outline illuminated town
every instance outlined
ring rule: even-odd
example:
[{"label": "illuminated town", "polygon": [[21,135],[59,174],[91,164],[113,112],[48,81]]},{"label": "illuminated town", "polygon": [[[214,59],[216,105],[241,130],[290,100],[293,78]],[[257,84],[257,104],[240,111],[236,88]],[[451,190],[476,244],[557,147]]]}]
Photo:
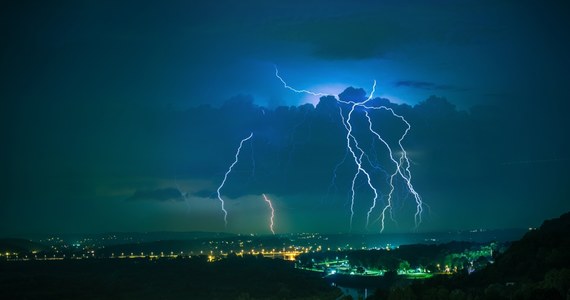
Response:
[{"label": "illuminated town", "polygon": [[[467,240],[465,249],[440,257],[438,261],[423,261],[422,264],[413,265],[401,258],[389,263],[375,266],[358,260],[359,252],[395,253],[409,246],[392,242],[379,245],[378,240],[386,240],[386,236],[372,235],[330,235],[311,233],[287,234],[274,236],[254,235],[227,235],[189,238],[193,234],[173,233],[171,237],[186,238],[177,240],[157,240],[158,234],[114,234],[92,235],[84,238],[52,236],[32,241],[19,240],[23,250],[26,243],[30,250],[18,252],[3,251],[0,255],[0,260],[10,262],[36,260],[48,260],[119,259],[155,260],[178,259],[203,259],[209,262],[214,262],[230,258],[261,257],[291,261],[296,268],[323,273],[327,276],[341,274],[364,276],[381,276],[389,270],[397,271],[401,275],[407,275],[413,278],[424,278],[431,273],[450,274],[465,269],[472,271],[493,261],[493,252],[499,251],[503,244],[495,242],[476,242],[489,237],[520,235],[520,231],[509,232],[497,231],[490,232],[476,230],[467,232],[455,233]],[[417,235],[416,239],[406,243],[421,242],[427,245],[436,245],[456,239],[456,235],[446,234]],[[388,240],[398,240],[395,236]]]}]

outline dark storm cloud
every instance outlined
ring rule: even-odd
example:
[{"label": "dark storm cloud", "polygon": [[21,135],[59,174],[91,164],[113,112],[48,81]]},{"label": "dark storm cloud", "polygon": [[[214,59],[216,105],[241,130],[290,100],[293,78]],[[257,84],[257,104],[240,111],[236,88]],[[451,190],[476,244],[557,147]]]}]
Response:
[{"label": "dark storm cloud", "polygon": [[216,191],[212,190],[202,189],[204,190],[200,190],[193,192],[192,191],[192,195],[199,197],[206,198],[210,198],[215,196]]},{"label": "dark storm cloud", "polygon": [[[182,175],[193,178],[207,178],[216,186],[220,184],[227,167],[232,163],[239,141],[253,132],[253,139],[244,143],[239,159],[222,191],[225,196],[232,198],[253,194],[269,193],[283,196],[294,195],[323,194],[331,184],[333,167],[341,161],[346,153],[346,132],[339,115],[337,101],[332,98],[322,98],[317,106],[307,105],[296,107],[278,107],[274,110],[264,109],[256,105],[248,97],[238,97],[227,102],[220,108],[206,107],[188,110],[183,118],[195,127],[208,129],[197,132],[186,131],[194,141],[206,141],[193,150],[195,159],[188,161]],[[417,151],[423,155],[441,155],[442,165],[448,166],[461,161],[460,156],[472,152],[470,143],[465,142],[466,137],[478,135],[479,127],[470,125],[477,123],[468,113],[457,111],[454,105],[442,98],[433,97],[414,107],[390,103],[387,99],[376,98],[370,102],[385,105],[406,116],[412,124],[416,124],[406,142],[411,143],[411,152]],[[370,112],[371,116],[394,146],[405,128],[402,122],[386,113]],[[338,170],[338,187],[347,190],[354,167],[349,158]],[[363,89],[348,88],[338,96],[343,100],[360,101],[366,98],[366,93]],[[355,128],[359,128],[358,136],[372,140],[372,136],[366,137],[363,111],[357,110],[353,116]],[[215,194],[215,188],[192,192],[194,196],[209,197]],[[390,161],[372,157],[389,170]],[[373,174],[376,178],[385,178],[385,171],[378,171]],[[456,174],[474,171],[467,168],[454,170]],[[370,151],[377,146],[364,144],[360,146]],[[376,153],[379,157],[384,150],[380,148]],[[218,127],[218,122],[223,122],[224,127]],[[180,129],[191,126],[180,124]],[[431,126],[425,127],[421,125],[426,122]],[[494,134],[484,138],[492,139]],[[485,161],[489,157],[480,157]],[[447,147],[441,148],[444,143]]]},{"label": "dark storm cloud", "polygon": [[[328,170],[317,165],[333,163],[334,155],[342,152],[342,140],[331,139],[331,134],[337,130],[340,134],[341,125],[336,121],[339,117],[333,107],[327,107],[324,102],[315,108],[311,104],[297,107],[279,107],[274,110],[259,107],[246,97],[232,99],[220,108],[204,108],[200,111],[190,110],[186,112],[186,120],[202,121],[207,123],[194,125],[208,130],[195,134],[191,140],[208,140],[203,145],[203,150],[196,149],[199,159],[192,161],[183,175],[192,177],[197,176],[205,176],[217,184],[221,182],[224,173],[233,160],[239,141],[253,132],[253,138],[244,144],[240,156],[240,162],[235,166],[223,193],[233,198],[249,194],[273,193],[294,194],[312,193],[322,185],[322,177],[328,177]],[[194,196],[211,196],[216,189],[195,191]],[[312,159],[312,168],[298,169]],[[218,128],[217,122],[224,122],[224,128]],[[315,146],[318,142],[323,142],[323,148]]]},{"label": "dark storm cloud", "polygon": [[174,188],[162,188],[164,189],[144,190],[138,190],[130,197],[125,200],[130,201],[157,201],[161,202],[170,201],[184,201],[183,197],[180,191]]},{"label": "dark storm cloud", "polygon": [[[306,203],[289,201],[291,207],[303,207],[325,199],[344,202],[354,173],[354,163],[349,157],[337,170],[337,175],[333,186],[333,170],[346,154],[346,131],[341,122],[336,101],[332,98],[322,98],[317,106],[278,107],[273,110],[259,107],[247,97],[237,97],[219,108],[209,107],[188,110],[180,120],[179,128],[204,128],[203,131],[182,130],[192,140],[201,142],[193,144],[193,159],[186,160],[182,177],[208,179],[212,184],[212,188],[197,191],[193,195],[204,197],[214,196],[226,170],[233,161],[238,142],[253,132],[254,137],[243,145],[239,160],[221,192],[223,197],[230,202],[242,196],[266,193],[289,199],[314,199]],[[443,214],[463,215],[463,219],[453,221],[459,224],[478,221],[480,216],[491,216],[491,212],[484,210],[477,217],[468,211],[489,207],[502,211],[507,209],[517,201],[530,201],[527,192],[514,183],[531,181],[533,186],[550,187],[555,183],[534,174],[522,173],[502,163],[507,159],[522,160],[528,155],[535,157],[550,155],[539,143],[529,148],[528,139],[547,141],[539,132],[531,133],[532,123],[522,126],[505,121],[516,117],[511,108],[492,106],[477,106],[468,111],[459,110],[445,98],[433,96],[414,106],[390,103],[387,99],[375,98],[371,103],[386,105],[405,117],[413,127],[404,142],[414,164],[412,168],[416,188],[433,209]],[[385,195],[389,187],[383,183],[391,166],[379,144],[374,145],[372,136],[366,134],[367,123],[361,110],[357,110],[352,117],[356,135],[369,143],[362,143],[361,147],[376,154],[368,158],[386,169],[370,171],[373,177],[378,183],[380,194]],[[386,113],[369,112],[378,129],[394,146],[404,129],[400,121]],[[350,88],[340,94],[341,100],[363,100],[366,94],[362,89]],[[397,202],[405,206],[406,194],[399,194]],[[366,198],[364,188],[359,195]],[[529,135],[520,135],[521,130]],[[544,188],[544,192],[555,191]]]}]

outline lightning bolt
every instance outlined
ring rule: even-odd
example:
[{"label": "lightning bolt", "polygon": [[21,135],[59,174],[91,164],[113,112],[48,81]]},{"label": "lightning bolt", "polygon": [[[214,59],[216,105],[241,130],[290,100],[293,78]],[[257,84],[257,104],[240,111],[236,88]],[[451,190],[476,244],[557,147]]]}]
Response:
[{"label": "lightning bolt", "polygon": [[[368,186],[374,193],[373,202],[367,217],[367,225],[369,222],[369,216],[372,210],[375,208],[378,195],[377,189],[372,184],[370,175],[362,166],[362,158],[365,154],[365,151],[360,147],[358,142],[352,133],[353,128],[351,122],[352,115],[356,107],[364,104],[371,100],[375,91],[376,81],[374,81],[371,94],[367,99],[361,102],[349,102],[337,100],[338,102],[351,105],[346,120],[340,108],[340,113],[341,118],[347,132],[346,139],[347,143],[347,147],[352,156],[357,167],[357,170],[353,178],[351,186],[351,202],[350,209],[351,213],[350,218],[350,231],[352,231],[354,212],[355,197],[356,193],[355,188],[356,181],[361,173],[365,175]],[[359,154],[358,157],[351,145],[351,140]]]},{"label": "lightning bolt", "polygon": [[[371,92],[368,98],[360,102],[354,101],[345,101],[335,98],[339,108],[339,113],[342,123],[346,130],[346,140],[347,154],[350,153],[356,166],[356,170],[353,177],[351,185],[350,204],[350,230],[352,230],[354,214],[355,214],[354,207],[357,187],[356,183],[359,177],[364,176],[366,180],[366,185],[373,193],[372,203],[367,212],[366,221],[366,226],[369,226],[371,215],[376,208],[378,197],[378,190],[374,185],[370,174],[366,169],[363,163],[363,156],[367,159],[369,165],[373,168],[380,168],[372,164],[369,156],[359,144],[357,139],[353,133],[353,126],[351,122],[355,111],[358,107],[362,109],[369,125],[368,130],[372,134],[386,147],[389,153],[389,158],[394,165],[394,172],[390,174],[388,182],[390,186],[386,202],[380,213],[381,226],[380,231],[383,232],[385,228],[385,218],[388,213],[393,221],[392,208],[393,195],[395,190],[394,181],[397,176],[403,179],[409,192],[413,195],[416,203],[416,212],[414,216],[415,229],[421,224],[423,208],[424,204],[420,195],[416,191],[412,183],[412,175],[410,169],[410,162],[402,143],[410,130],[411,126],[404,117],[395,113],[393,109],[385,106],[372,106],[367,104],[372,100],[376,87],[376,81],[374,81]],[[391,113],[393,117],[398,118],[405,124],[406,128],[398,140],[398,144],[401,154],[399,158],[395,158],[393,149],[389,144],[378,132],[373,129],[373,123],[368,111],[370,110],[385,110]],[[275,75],[281,82],[285,88],[297,93],[304,93],[316,96],[335,96],[322,93],[305,90],[296,89],[288,85],[280,75],[276,65],[275,67]],[[332,186],[336,178],[338,167],[345,162],[346,154],[342,161],[337,164],[334,168]],[[348,107],[348,114],[343,111],[343,105]]]},{"label": "lightning bolt", "polygon": [[349,153],[348,149],[347,149],[343,157],[343,159],[336,164],[333,170],[333,175],[329,187],[328,187],[326,196],[329,196],[333,187],[335,190],[335,194],[338,190],[338,188],[336,186],[336,181],[338,174],[338,169],[344,164]]},{"label": "lightning bolt", "polygon": [[311,91],[305,90],[299,90],[292,87],[287,84],[284,80],[279,74],[279,70],[278,70],[277,66],[273,66],[275,67],[275,75],[282,83],[285,88],[290,90],[296,93],[302,93],[309,94],[315,96],[329,96],[328,94],[322,93],[316,93]]},{"label": "lightning bolt", "polygon": [[376,110],[380,109],[388,111],[395,117],[400,119],[406,126],[404,132],[399,138],[398,143],[401,153],[399,161],[394,160],[393,151],[389,145],[372,127],[372,121],[367,111],[364,112],[369,124],[369,129],[386,147],[389,153],[390,159],[395,165],[395,172],[390,177],[390,186],[391,188],[388,197],[387,204],[382,211],[381,217],[382,219],[382,228],[384,228],[384,220],[386,211],[389,210],[391,216],[391,201],[394,190],[393,180],[395,176],[399,174],[402,179],[404,180],[409,191],[414,197],[416,204],[416,212],[414,216],[415,228],[416,228],[422,223],[423,202],[421,196],[415,190],[412,184],[412,177],[410,169],[410,163],[402,143],[410,130],[411,126],[407,120],[402,116],[395,113],[394,110],[385,106],[381,106],[373,107],[365,106],[366,109],[371,109]]},{"label": "lightning bolt", "polygon": [[275,213],[271,200],[267,198],[268,197],[264,194],[261,195],[263,196],[265,203],[266,201],[271,211],[270,224],[270,228],[271,232],[275,235],[274,226],[274,213]]},{"label": "lightning bolt", "polygon": [[235,158],[234,162],[230,165],[227,171],[224,176],[223,180],[219,186],[217,190],[217,196],[221,204],[221,209],[224,214],[224,222],[227,229],[227,217],[228,213],[226,209],[225,208],[225,203],[222,197],[221,196],[221,190],[225,184],[226,181],[234,166],[238,163],[239,159],[239,155],[241,150],[244,143],[245,142],[249,140],[253,137],[253,132],[251,132],[249,136],[241,140],[238,148],[235,154]]}]

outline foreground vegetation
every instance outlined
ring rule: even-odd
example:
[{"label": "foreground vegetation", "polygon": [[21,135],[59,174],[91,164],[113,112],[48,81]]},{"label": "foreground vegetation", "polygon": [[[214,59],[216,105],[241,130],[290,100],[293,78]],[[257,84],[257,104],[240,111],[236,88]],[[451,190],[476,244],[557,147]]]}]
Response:
[{"label": "foreground vegetation", "polygon": [[97,259],[79,260],[0,262],[0,298],[5,299],[337,299],[342,293],[328,284],[316,273],[295,269],[291,263],[277,259],[269,259],[261,257],[246,256],[242,258],[232,257],[212,263],[207,262],[207,256],[189,259],[160,259],[156,260],[142,259]]},{"label": "foreground vegetation", "polygon": [[471,274],[461,273],[454,276],[437,276],[431,279],[405,286],[393,286],[389,289],[381,289],[370,299],[385,299],[394,300],[403,299],[410,300],[414,299],[421,300],[445,300],[449,299],[456,300],[505,300],[509,299],[524,300],[544,299],[555,300],[570,299],[570,213],[566,213],[559,218],[547,221],[537,230],[530,231],[519,241],[513,243],[504,253],[497,255],[493,264]]}]

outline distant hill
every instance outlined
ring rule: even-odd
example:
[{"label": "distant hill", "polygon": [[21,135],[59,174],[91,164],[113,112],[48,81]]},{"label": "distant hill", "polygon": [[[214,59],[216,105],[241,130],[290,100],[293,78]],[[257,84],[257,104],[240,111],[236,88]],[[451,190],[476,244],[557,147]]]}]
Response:
[{"label": "distant hill", "polygon": [[222,238],[233,237],[237,235],[231,233],[217,232],[208,232],[196,231],[186,232],[164,231],[157,231],[155,232],[128,232],[124,233],[114,232],[102,234],[100,235],[114,235],[121,236],[138,237],[147,241],[171,240],[176,239],[192,239],[215,238]]},{"label": "distant hill", "polygon": [[[211,243],[217,243],[221,246],[219,249],[228,252],[232,250],[237,252],[243,249],[238,246],[242,240],[239,236],[229,235],[231,236],[208,238],[193,238],[170,240],[164,240],[145,242],[122,244],[111,245],[97,251],[98,254],[104,257],[114,254],[119,256],[119,253],[146,253],[147,255],[153,252],[156,254],[163,253],[167,254],[171,252],[176,253],[182,252],[187,254],[192,251],[210,251],[216,244],[212,245]],[[254,237],[249,237],[246,245],[248,249],[264,247],[268,249],[276,248],[280,248],[288,241],[285,238],[273,236],[256,236]]]},{"label": "distant hill", "polygon": [[[187,239],[212,238],[223,238],[237,236],[231,233],[217,232],[190,231],[188,232],[164,231],[153,231],[151,232],[114,232],[92,233],[61,233],[39,234],[29,234],[18,237],[34,240],[45,240],[49,238],[58,237],[68,241],[79,240],[86,238],[95,239],[100,239],[105,238],[107,242],[112,244],[117,243],[125,243],[125,241],[147,242],[178,239],[178,240]],[[114,237],[114,239],[109,239],[109,237]]]},{"label": "distant hill", "polygon": [[39,252],[43,251],[48,250],[47,246],[37,243],[24,239],[0,239],[0,253],[7,253],[5,252],[14,253],[26,253]]}]

